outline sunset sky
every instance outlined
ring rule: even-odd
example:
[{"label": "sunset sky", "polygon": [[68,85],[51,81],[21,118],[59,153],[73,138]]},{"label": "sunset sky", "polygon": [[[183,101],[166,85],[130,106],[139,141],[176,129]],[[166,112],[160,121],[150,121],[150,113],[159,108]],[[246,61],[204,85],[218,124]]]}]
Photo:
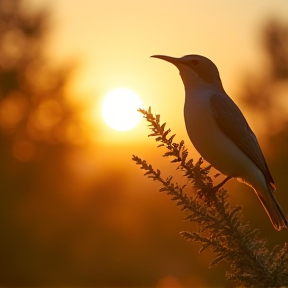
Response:
[{"label": "sunset sky", "polygon": [[[48,47],[54,58],[61,62],[75,59],[79,61],[80,67],[75,76],[71,91],[78,96],[79,101],[86,99],[95,107],[96,120],[103,129],[100,138],[104,141],[108,135],[113,142],[119,133],[103,128],[103,120],[97,110],[105,94],[114,88],[121,87],[130,88],[141,96],[144,108],[153,107],[180,137],[186,138],[182,113],[184,100],[183,87],[177,70],[173,66],[156,59],[148,58],[154,54],[161,54],[179,57],[188,54],[199,54],[210,58],[218,67],[226,91],[233,97],[239,89],[240,77],[244,73],[262,69],[260,45],[260,30],[266,20],[275,17],[283,20],[287,19],[288,2],[284,0],[276,1],[267,0],[263,1],[194,1],[182,0],[178,1],[164,0],[160,1],[122,0],[55,0],[43,1],[31,0],[32,5],[48,5],[52,13],[52,32]],[[120,136],[130,140],[130,131]],[[133,131],[139,138],[136,127]]]}]

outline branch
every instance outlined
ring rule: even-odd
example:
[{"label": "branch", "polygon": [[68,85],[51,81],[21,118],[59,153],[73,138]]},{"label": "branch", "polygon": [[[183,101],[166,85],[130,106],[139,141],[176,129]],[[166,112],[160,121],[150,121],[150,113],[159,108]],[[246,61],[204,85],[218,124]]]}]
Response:
[{"label": "branch", "polygon": [[132,160],[145,171],[145,175],[152,179],[161,183],[160,192],[166,192],[177,205],[187,212],[186,220],[197,223],[199,227],[199,232],[181,232],[180,234],[188,241],[201,243],[200,253],[210,247],[215,254],[215,259],[211,262],[210,267],[217,265],[220,261],[227,261],[230,265],[230,271],[226,273],[227,279],[234,281],[239,285],[247,286],[268,287],[280,287],[288,284],[288,256],[286,243],[282,248],[277,246],[270,252],[266,247],[266,242],[259,237],[259,231],[251,229],[247,223],[242,223],[242,206],[231,207],[228,201],[228,194],[226,190],[222,188],[218,189],[213,189],[212,177],[208,175],[212,166],[202,167],[203,162],[201,157],[194,165],[192,159],[188,159],[189,154],[183,140],[178,143],[174,142],[175,133],[170,137],[171,129],[165,130],[166,123],[160,124],[160,115],[152,115],[150,107],[148,111],[139,109],[149,124],[148,125],[152,132],[148,137],[155,137],[155,140],[160,143],[157,147],[165,147],[166,151],[162,156],[165,157],[172,157],[171,163],[179,163],[178,167],[189,180],[194,188],[194,193],[190,196],[186,195],[187,186],[181,186],[177,183],[173,183],[173,177],[163,178],[160,170],[154,168],[144,160],[133,154]]}]

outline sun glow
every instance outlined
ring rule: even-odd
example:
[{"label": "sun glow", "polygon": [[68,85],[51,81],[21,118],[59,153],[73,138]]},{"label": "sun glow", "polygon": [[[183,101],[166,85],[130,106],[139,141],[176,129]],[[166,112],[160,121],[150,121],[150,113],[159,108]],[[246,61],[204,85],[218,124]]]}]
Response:
[{"label": "sun glow", "polygon": [[104,98],[102,105],[102,116],[106,124],[114,130],[123,131],[131,130],[133,128],[138,124],[141,118],[141,114],[137,110],[138,108],[142,108],[142,102],[140,98],[136,93],[129,89],[125,88],[116,88],[108,93]]}]

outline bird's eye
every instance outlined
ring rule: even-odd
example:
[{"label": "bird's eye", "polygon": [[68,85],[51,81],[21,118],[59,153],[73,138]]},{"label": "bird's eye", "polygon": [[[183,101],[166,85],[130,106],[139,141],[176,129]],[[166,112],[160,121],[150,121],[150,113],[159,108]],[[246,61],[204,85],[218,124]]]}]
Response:
[{"label": "bird's eye", "polygon": [[191,65],[195,67],[199,65],[199,61],[194,59],[195,60],[191,60]]}]

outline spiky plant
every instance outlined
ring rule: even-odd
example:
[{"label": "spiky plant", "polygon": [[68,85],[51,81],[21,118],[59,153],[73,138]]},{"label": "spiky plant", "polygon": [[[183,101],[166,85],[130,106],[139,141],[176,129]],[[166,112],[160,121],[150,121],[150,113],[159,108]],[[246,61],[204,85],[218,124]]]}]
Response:
[{"label": "spiky plant", "polygon": [[211,166],[203,167],[203,162],[201,157],[196,163],[191,159],[188,158],[188,150],[184,145],[184,141],[177,143],[174,142],[175,134],[171,135],[171,129],[165,129],[166,123],[160,124],[160,115],[153,115],[149,107],[148,111],[139,108],[139,110],[147,121],[152,132],[149,136],[154,138],[159,143],[158,147],[165,147],[166,151],[162,157],[172,157],[171,163],[179,163],[178,167],[188,179],[193,187],[181,186],[173,181],[173,176],[167,178],[163,177],[161,171],[155,168],[145,160],[133,155],[132,159],[145,171],[144,175],[153,180],[160,182],[161,185],[160,192],[164,192],[188,215],[185,219],[198,224],[199,230],[191,232],[185,231],[179,233],[188,241],[201,243],[200,253],[209,247],[215,254],[215,259],[211,262],[210,267],[214,266],[220,262],[225,261],[230,265],[226,275],[227,280],[235,281],[238,285],[249,287],[280,287],[288,285],[288,255],[286,242],[282,247],[277,246],[270,251],[266,246],[266,241],[260,238],[258,230],[250,228],[247,222],[242,221],[242,206],[232,207],[229,202],[228,192],[222,186],[223,183],[213,187],[213,179],[210,172]]}]

